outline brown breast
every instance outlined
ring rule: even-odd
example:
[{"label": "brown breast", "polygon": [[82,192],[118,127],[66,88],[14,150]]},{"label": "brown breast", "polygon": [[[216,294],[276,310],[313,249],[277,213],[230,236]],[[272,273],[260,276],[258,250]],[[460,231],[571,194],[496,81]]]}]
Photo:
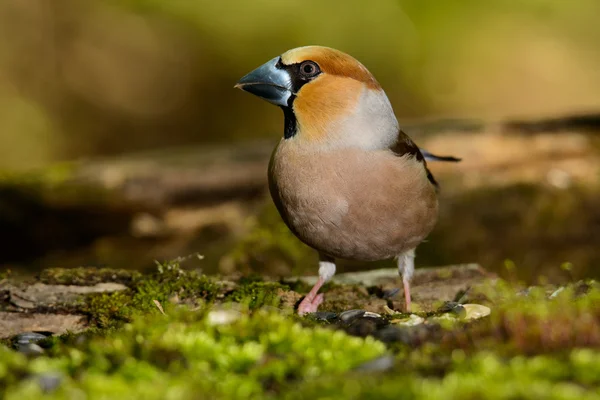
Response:
[{"label": "brown breast", "polygon": [[283,140],[274,152],[269,169],[269,180],[272,197],[284,221],[300,240],[319,251],[334,257],[368,261],[390,258],[416,247],[432,230],[437,218],[438,206],[434,187],[429,181],[423,164],[410,155],[399,157],[387,150],[377,151],[364,151],[356,149],[329,151],[313,151],[296,146],[293,140]]}]

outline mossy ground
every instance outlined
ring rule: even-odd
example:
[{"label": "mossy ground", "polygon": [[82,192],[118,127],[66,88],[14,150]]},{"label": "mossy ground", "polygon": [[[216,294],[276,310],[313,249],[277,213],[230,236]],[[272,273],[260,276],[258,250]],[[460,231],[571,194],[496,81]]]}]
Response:
[{"label": "mossy ground", "polygon": [[[587,399],[600,398],[600,288],[596,282],[579,282],[554,293],[554,289],[536,287],[521,292],[502,280],[473,290],[466,296],[485,300],[492,309],[491,316],[472,322],[455,319],[440,325],[433,318],[423,325],[403,328],[405,339],[388,343],[374,339],[364,331],[295,316],[292,302],[285,299],[293,293],[289,285],[253,277],[229,283],[214,281],[199,273],[181,270],[176,263],[166,263],[153,274],[124,277],[104,269],[104,277],[118,277],[130,287],[127,291],[89,296],[80,304],[71,306],[89,316],[91,327],[87,332],[50,338],[38,343],[46,350],[43,356],[27,356],[11,349],[10,341],[0,348],[0,397],[8,399],[47,398],[51,399],[86,398],[174,399],[253,398],[394,398],[478,398],[503,399],[526,398]],[[70,278],[65,271],[48,271],[42,275],[46,281],[82,283],[94,270],[76,270]],[[380,357],[394,360],[392,369],[367,368],[365,364]],[[154,299],[164,307],[165,316],[157,309]],[[330,290],[344,290],[343,285]]]}]

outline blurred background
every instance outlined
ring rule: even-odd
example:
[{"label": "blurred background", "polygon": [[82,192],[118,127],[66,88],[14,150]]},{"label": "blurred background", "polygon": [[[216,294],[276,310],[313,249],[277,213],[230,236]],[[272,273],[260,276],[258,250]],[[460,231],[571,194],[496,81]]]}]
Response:
[{"label": "blurred background", "polygon": [[[419,267],[475,262],[492,271],[529,282],[600,277],[600,35],[598,0],[527,0],[446,0],[442,1],[400,0],[328,2],[241,1],[139,0],[7,0],[0,5],[0,106],[0,268],[29,274],[45,267],[108,266],[116,268],[152,268],[153,262],[199,252],[205,259],[189,258],[190,267],[227,274],[256,272],[277,275],[316,273],[315,254],[295,240],[280,221],[266,193],[266,165],[272,147],[281,136],[283,119],[278,109],[232,88],[239,77],[289,48],[311,44],[327,45],[348,52],[366,65],[384,87],[404,128],[422,148],[463,158],[460,164],[431,166],[442,186],[440,223],[418,252]],[[346,270],[393,265],[346,263]]]}]

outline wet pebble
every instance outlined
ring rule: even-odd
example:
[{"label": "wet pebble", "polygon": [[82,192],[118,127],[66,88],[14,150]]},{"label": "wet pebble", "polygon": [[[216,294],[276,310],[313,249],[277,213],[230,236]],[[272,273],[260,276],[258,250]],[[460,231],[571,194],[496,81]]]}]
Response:
[{"label": "wet pebble", "polygon": [[19,334],[14,337],[14,342],[18,345],[24,345],[32,343],[36,343],[42,340],[47,338],[47,336],[39,333],[33,332],[24,332]]},{"label": "wet pebble", "polygon": [[323,311],[321,312],[316,312],[311,315],[315,318],[315,319],[320,321],[331,322],[335,320],[338,316],[336,313]]},{"label": "wet pebble", "polygon": [[44,349],[38,345],[34,343],[28,343],[24,344],[17,344],[17,351],[23,354],[31,356],[35,356],[44,354]]},{"label": "wet pebble", "polygon": [[369,372],[380,372],[387,371],[393,368],[395,363],[395,358],[391,355],[384,355],[368,362],[362,364],[355,369],[356,371]]},{"label": "wet pebble", "polygon": [[365,315],[366,311],[364,310],[356,309],[352,309],[354,310],[348,310],[343,312],[339,315],[339,319],[343,322],[348,323]]},{"label": "wet pebble", "polygon": [[362,317],[365,318],[382,318],[382,316],[380,314],[368,311],[366,311],[363,315]]}]

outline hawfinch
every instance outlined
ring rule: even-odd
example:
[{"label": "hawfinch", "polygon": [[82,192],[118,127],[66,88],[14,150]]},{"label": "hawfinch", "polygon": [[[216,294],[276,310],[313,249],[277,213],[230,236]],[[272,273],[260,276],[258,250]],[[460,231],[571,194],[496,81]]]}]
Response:
[{"label": "hawfinch", "polygon": [[410,280],[414,270],[415,249],[433,229],[438,213],[437,184],[427,167],[426,160],[457,161],[451,157],[441,157],[422,151],[400,128],[388,98],[379,83],[359,61],[338,50],[317,46],[308,46],[290,50],[262,65],[242,78],[235,86],[280,107],[285,115],[284,133],[271,158],[268,173],[270,193],[284,222],[300,240],[319,252],[319,280],[299,305],[298,314],[316,311],[324,297],[317,291],[335,274],[335,258],[370,261],[395,258],[403,281],[406,310],[410,310]]}]

